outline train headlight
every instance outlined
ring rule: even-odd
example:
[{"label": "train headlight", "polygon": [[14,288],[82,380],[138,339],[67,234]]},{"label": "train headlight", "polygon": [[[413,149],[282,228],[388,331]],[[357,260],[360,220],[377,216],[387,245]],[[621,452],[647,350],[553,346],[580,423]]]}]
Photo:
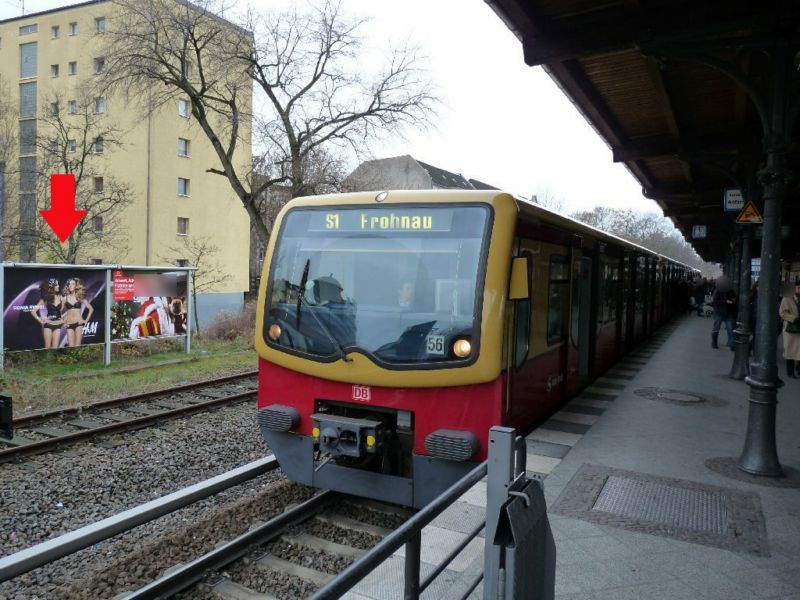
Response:
[{"label": "train headlight", "polygon": [[469,356],[471,352],[471,345],[469,341],[465,339],[457,339],[453,344],[453,351],[456,356],[460,358],[465,358]]},{"label": "train headlight", "polygon": [[314,427],[312,430],[313,439],[318,440],[320,435],[320,431],[318,427]]},{"label": "train headlight", "polygon": [[280,336],[282,332],[281,328],[278,324],[274,324],[269,327],[268,332],[268,337],[273,341],[277,341]]},{"label": "train headlight", "polygon": [[366,438],[366,443],[368,448],[371,448],[375,446],[376,440],[375,436],[371,435],[367,435]]}]

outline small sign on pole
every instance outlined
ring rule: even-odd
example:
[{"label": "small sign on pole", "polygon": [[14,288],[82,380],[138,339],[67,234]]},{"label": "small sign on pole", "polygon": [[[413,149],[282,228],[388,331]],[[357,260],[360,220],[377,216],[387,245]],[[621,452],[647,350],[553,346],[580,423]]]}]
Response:
[{"label": "small sign on pole", "polygon": [[763,219],[755,205],[752,201],[749,201],[740,212],[736,219],[736,223],[741,224],[759,224],[763,223]]},{"label": "small sign on pole", "polygon": [[744,206],[744,198],[741,189],[737,188],[726,188],[724,191],[724,210],[730,212],[741,211]]},{"label": "small sign on pole", "polygon": [[692,229],[692,237],[695,239],[705,239],[707,236],[707,225],[694,225]]}]

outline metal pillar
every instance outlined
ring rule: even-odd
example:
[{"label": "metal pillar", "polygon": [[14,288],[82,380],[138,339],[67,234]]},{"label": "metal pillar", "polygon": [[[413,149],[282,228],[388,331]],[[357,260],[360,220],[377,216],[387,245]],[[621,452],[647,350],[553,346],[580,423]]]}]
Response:
[{"label": "metal pillar", "polygon": [[[486,542],[484,561],[484,574],[498,573],[501,567],[501,548],[490,543],[495,539],[499,522],[499,516],[502,506],[508,499],[508,488],[510,483],[514,478],[514,442],[515,430],[511,428],[495,426],[490,429],[490,448],[488,460],[487,481],[486,527],[484,536]],[[500,581],[492,577],[484,578],[484,598],[495,598],[500,597]]]},{"label": "metal pillar", "polygon": [[753,234],[752,226],[744,225],[741,234],[740,271],[738,294],[738,307],[737,326],[734,331],[735,347],[735,352],[730,374],[731,378],[741,380],[750,374],[749,360],[750,356],[750,309],[751,265],[752,241]]},{"label": "metal pillar", "polygon": [[744,447],[738,462],[739,468],[746,472],[758,475],[775,477],[784,475],[778,458],[775,438],[777,391],[783,384],[777,373],[777,324],[778,314],[775,301],[779,293],[781,218],[782,205],[790,178],[786,168],[785,155],[791,124],[786,122],[789,64],[787,49],[779,43],[775,48],[772,57],[773,72],[769,97],[771,112],[764,140],[767,157],[766,167],[758,173],[764,199],[763,232],[761,254],[761,272],[757,313],[757,332],[753,373],[744,380],[750,387],[750,402],[746,437]]},{"label": "metal pillar", "polygon": [[103,359],[105,367],[111,365],[111,313],[113,297],[112,290],[112,273],[111,269],[107,269],[105,273],[105,303],[104,326],[104,346]]}]

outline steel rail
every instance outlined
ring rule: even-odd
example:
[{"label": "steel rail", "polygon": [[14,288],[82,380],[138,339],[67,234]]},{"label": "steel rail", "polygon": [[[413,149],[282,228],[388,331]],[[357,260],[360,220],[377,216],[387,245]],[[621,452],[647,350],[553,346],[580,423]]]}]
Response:
[{"label": "steel rail", "polygon": [[279,466],[274,454],[183,489],[65,534],[10,555],[0,558],[0,582],[6,581],[41,566],[76,552],[93,544],[153,520],[157,518],[275,469]]},{"label": "steel rail", "polygon": [[258,370],[243,373],[225,376],[217,378],[184,384],[168,388],[100,401],[84,405],[73,405],[48,411],[42,411],[18,417],[13,422],[14,427],[22,427],[52,419],[62,418],[67,416],[80,414],[92,410],[109,408],[123,404],[145,400],[164,395],[197,389],[197,388],[225,383],[239,379],[257,376]]},{"label": "steel rail", "polygon": [[320,493],[265,523],[214,549],[202,556],[173,570],[168,574],[127,595],[123,596],[121,600],[141,600],[171,597],[201,580],[208,571],[221,569],[234,562],[249,552],[252,547],[264,544],[279,536],[288,528],[308,520],[342,495],[329,490]]},{"label": "steel rail", "polygon": [[125,421],[111,423],[94,428],[72,432],[67,435],[40,440],[19,446],[0,449],[0,463],[23,456],[39,453],[100,435],[133,429],[166,419],[204,411],[215,407],[245,399],[258,393],[256,389],[244,392],[172,409],[165,410],[151,415],[146,415]]}]

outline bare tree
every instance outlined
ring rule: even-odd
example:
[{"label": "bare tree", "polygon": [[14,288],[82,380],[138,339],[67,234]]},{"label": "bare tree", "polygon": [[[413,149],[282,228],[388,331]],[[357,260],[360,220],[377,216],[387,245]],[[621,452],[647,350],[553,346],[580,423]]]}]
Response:
[{"label": "bare tree", "polygon": [[18,219],[17,211],[12,208],[16,203],[10,201],[14,194],[16,168],[12,161],[15,156],[15,150],[17,146],[18,112],[12,97],[9,85],[0,76],[0,166],[5,171],[4,188],[0,202],[4,203],[0,209],[0,260],[4,260],[6,256],[6,249],[10,247],[15,233],[13,225]]},{"label": "bare tree", "polygon": [[38,244],[53,262],[75,263],[79,257],[93,250],[113,250],[117,255],[125,253],[126,232],[122,212],[133,200],[132,190],[127,183],[110,174],[105,164],[105,154],[121,146],[122,132],[105,117],[105,99],[85,89],[78,92],[75,99],[65,101],[63,95],[56,93],[47,98],[38,120],[38,135],[33,143],[38,147],[37,176],[38,198],[49,197],[49,178],[51,174],[71,174],[75,176],[76,208],[88,210],[85,218],[80,221],[66,243],[61,243],[42,220],[38,218],[36,233]]},{"label": "bare tree", "polygon": [[563,199],[555,194],[550,188],[543,188],[531,196],[530,200],[536,204],[557,213],[564,213],[566,205]]},{"label": "bare tree", "polygon": [[221,249],[213,244],[210,237],[202,236],[198,237],[186,236],[177,244],[168,248],[168,255],[161,256],[160,261],[176,263],[184,260],[191,266],[196,267],[192,279],[192,286],[190,292],[192,298],[193,314],[195,325],[195,330],[200,333],[197,303],[197,294],[202,292],[213,291],[230,279],[231,275],[225,272],[224,267],[217,261],[216,256]]},{"label": "bare tree", "polygon": [[[264,191],[275,185],[290,185],[292,197],[314,193],[314,169],[320,166],[320,156],[337,156],[334,147],[361,149],[374,137],[397,133],[406,125],[424,126],[431,116],[435,98],[412,48],[392,51],[384,68],[370,79],[363,74],[363,65],[358,64],[361,48],[357,32],[363,21],[345,19],[338,4],[327,2],[305,14],[292,10],[275,14],[250,14],[243,29],[219,18],[226,7],[217,0],[201,0],[194,4],[172,0],[114,0],[120,11],[109,29],[107,55],[111,56],[106,83],[118,89],[131,89],[147,100],[150,109],[179,95],[190,100],[192,114],[213,146],[219,162],[207,171],[226,177],[248,213],[261,241],[267,241],[273,222],[258,211],[257,203]],[[236,153],[243,145],[251,115],[253,80],[268,111],[256,117],[256,140],[265,150],[259,161],[259,177],[254,177],[254,170],[237,167]]]},{"label": "bare tree", "polygon": [[573,213],[572,218],[632,242],[706,272],[712,272],[713,267],[704,261],[699,256],[674,227],[673,223],[668,219],[655,213],[642,212],[631,209],[616,209],[597,205],[592,210]]},{"label": "bare tree", "polygon": [[247,25],[256,33],[254,52],[240,58],[249,60],[253,79],[266,97],[271,112],[258,118],[258,131],[270,145],[276,158],[272,161],[275,177],[283,177],[290,183],[293,197],[312,193],[312,179],[308,168],[321,148],[347,147],[358,153],[373,139],[400,132],[407,126],[423,127],[429,123],[437,100],[415,48],[405,47],[390,50],[385,64],[373,76],[365,75],[363,64],[364,49],[357,34],[365,20],[345,17],[340,2],[327,0],[302,12],[295,7],[285,11],[251,16]]}]

